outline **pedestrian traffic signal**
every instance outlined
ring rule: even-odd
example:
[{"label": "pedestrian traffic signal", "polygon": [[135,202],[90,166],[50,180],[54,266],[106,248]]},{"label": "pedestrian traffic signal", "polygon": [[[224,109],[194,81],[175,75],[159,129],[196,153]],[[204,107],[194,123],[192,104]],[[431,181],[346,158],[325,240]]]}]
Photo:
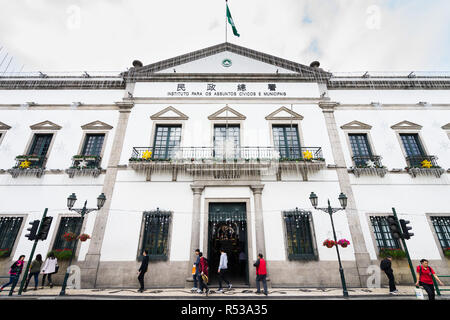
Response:
[{"label": "pedestrian traffic signal", "polygon": [[393,216],[388,216],[387,218],[389,225],[390,230],[392,235],[394,239],[400,239],[401,237],[401,232],[397,218]]},{"label": "pedestrian traffic signal", "polygon": [[48,235],[49,231],[52,221],[53,217],[46,217],[42,220],[42,224],[38,234],[36,238],[39,240],[46,240]]},{"label": "pedestrian traffic signal", "polygon": [[27,237],[29,241],[30,240],[35,240],[36,238],[36,233],[37,233],[40,222],[40,220],[35,220],[31,222],[28,223],[32,226],[30,228],[26,228],[28,229],[26,230],[31,232],[27,234],[24,236]]},{"label": "pedestrian traffic signal", "polygon": [[412,229],[413,228],[407,225],[411,222],[410,221],[402,219],[400,219],[400,224],[402,231],[402,235],[403,239],[411,239],[409,238],[415,234],[408,231]]}]

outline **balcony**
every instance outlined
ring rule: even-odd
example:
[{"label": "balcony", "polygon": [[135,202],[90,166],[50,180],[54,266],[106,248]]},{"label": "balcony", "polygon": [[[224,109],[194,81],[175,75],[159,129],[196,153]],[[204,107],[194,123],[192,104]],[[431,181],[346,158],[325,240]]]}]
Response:
[{"label": "balcony", "polygon": [[15,158],[17,164],[12,168],[7,171],[13,176],[11,177],[16,178],[20,175],[33,175],[39,178],[42,176],[45,170],[45,164],[47,159],[45,156],[29,155],[20,155]]},{"label": "balcony", "polygon": [[101,166],[100,168],[102,158],[100,156],[92,155],[75,155],[72,159],[72,166],[64,171],[69,175],[69,178],[72,178],[76,175],[81,175],[85,176],[89,175],[94,177],[98,177],[102,171]]},{"label": "balcony", "polygon": [[309,171],[317,171],[325,166],[321,148],[299,148],[287,150],[270,147],[240,147],[236,148],[192,147],[175,147],[171,148],[161,147],[135,147],[129,160],[130,167],[138,171],[145,171],[149,181],[152,172],[172,171],[174,181],[178,172],[184,172],[196,177],[205,177],[212,176],[217,179],[235,179],[243,176],[252,177],[264,175],[275,175],[279,177],[282,171],[289,172],[295,171],[301,173],[304,179]]},{"label": "balcony", "polygon": [[356,177],[360,177],[362,174],[367,175],[377,175],[383,178],[387,172],[387,168],[382,165],[381,161],[382,157],[373,155],[371,156],[353,156],[352,158],[355,165],[350,169],[355,175]]},{"label": "balcony", "polygon": [[426,176],[433,175],[438,178],[446,171],[439,166],[438,167],[437,160],[437,156],[421,155],[416,155],[414,156],[407,156],[406,161],[408,165],[405,169],[410,174],[414,177],[421,175]]}]

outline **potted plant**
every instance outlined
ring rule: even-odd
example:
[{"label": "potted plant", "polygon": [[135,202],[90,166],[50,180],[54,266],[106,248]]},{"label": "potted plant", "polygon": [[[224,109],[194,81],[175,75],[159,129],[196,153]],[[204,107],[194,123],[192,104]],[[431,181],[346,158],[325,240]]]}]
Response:
[{"label": "potted plant", "polygon": [[59,261],[69,260],[71,258],[72,254],[73,253],[71,249],[65,248],[63,249],[56,249],[51,251],[47,254],[47,258],[49,256],[52,251],[58,260]]},{"label": "potted plant", "polygon": [[87,234],[82,234],[76,238],[83,242],[89,239],[91,239],[89,235]]},{"label": "potted plant", "polygon": [[446,247],[448,248],[444,248],[444,256],[448,258],[450,258],[450,247]]},{"label": "potted plant", "polygon": [[62,236],[65,240],[65,241],[69,242],[73,241],[77,239],[77,235],[75,233],[71,232],[67,232]]},{"label": "potted plant", "polygon": [[402,249],[386,248],[381,248],[380,251],[379,256],[383,258],[387,258],[385,257],[390,256],[394,259],[402,259],[406,257],[406,253]]},{"label": "potted plant", "polygon": [[323,246],[326,246],[328,248],[332,248],[335,244],[336,246],[336,242],[334,240],[330,240],[328,239],[323,242]]},{"label": "potted plant", "polygon": [[340,247],[346,248],[349,244],[350,246],[350,241],[349,241],[345,239],[341,239],[336,243],[342,246]]},{"label": "potted plant", "polygon": [[9,249],[0,249],[0,258],[9,256]]}]

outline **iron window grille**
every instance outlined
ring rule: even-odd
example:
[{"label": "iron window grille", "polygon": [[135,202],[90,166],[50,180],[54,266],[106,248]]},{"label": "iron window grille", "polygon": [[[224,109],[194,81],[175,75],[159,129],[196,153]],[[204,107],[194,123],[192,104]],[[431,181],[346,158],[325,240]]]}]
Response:
[{"label": "iron window grille", "polygon": [[379,249],[401,249],[400,243],[398,239],[394,239],[388,223],[387,217],[383,216],[371,216],[370,218],[374,233],[376,242]]},{"label": "iron window grille", "polygon": [[443,250],[450,250],[450,217],[431,217],[431,220],[435,229],[438,239]]},{"label": "iron window grille", "polygon": [[313,242],[314,241],[312,231],[312,215],[310,211],[307,211],[295,209],[296,210],[283,211],[283,214],[286,228],[288,259],[291,260],[317,260],[317,256],[314,249]]},{"label": "iron window grille", "polygon": [[63,237],[64,234],[68,232],[74,232],[77,236],[80,235],[84,217],[62,217],[60,221],[59,227],[57,233],[53,246],[53,250],[61,250],[68,249],[72,250],[72,248],[76,246],[76,243],[74,244],[71,242],[66,241]]},{"label": "iron window grille", "polygon": [[0,257],[9,257],[13,248],[14,244],[23,221],[23,217],[0,217]]},{"label": "iron window grille", "polygon": [[140,254],[142,255],[144,250],[148,250],[148,255],[150,260],[168,260],[168,254],[169,230],[171,219],[171,211],[164,211],[156,210],[152,211],[144,212],[144,227],[142,243]]}]

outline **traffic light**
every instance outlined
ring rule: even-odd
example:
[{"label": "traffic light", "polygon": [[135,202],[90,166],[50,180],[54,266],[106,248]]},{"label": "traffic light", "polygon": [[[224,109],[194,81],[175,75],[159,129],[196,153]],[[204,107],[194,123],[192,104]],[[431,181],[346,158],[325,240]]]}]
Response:
[{"label": "traffic light", "polygon": [[30,228],[26,228],[28,229],[26,230],[31,232],[27,234],[24,236],[27,237],[29,241],[30,240],[35,240],[36,238],[36,234],[38,230],[40,222],[40,220],[35,220],[31,222],[28,223],[32,226]]},{"label": "traffic light", "polygon": [[42,224],[39,232],[36,237],[39,240],[46,240],[48,235],[49,231],[52,221],[53,217],[45,217],[42,222]]},{"label": "traffic light", "polygon": [[398,221],[394,216],[388,216],[387,218],[389,225],[390,230],[394,239],[400,239],[401,237],[401,231],[399,226]]},{"label": "traffic light", "polygon": [[402,219],[400,219],[400,224],[402,231],[402,235],[403,239],[411,239],[409,238],[415,234],[408,231],[412,229],[413,228],[407,225],[411,222],[410,221]]}]

